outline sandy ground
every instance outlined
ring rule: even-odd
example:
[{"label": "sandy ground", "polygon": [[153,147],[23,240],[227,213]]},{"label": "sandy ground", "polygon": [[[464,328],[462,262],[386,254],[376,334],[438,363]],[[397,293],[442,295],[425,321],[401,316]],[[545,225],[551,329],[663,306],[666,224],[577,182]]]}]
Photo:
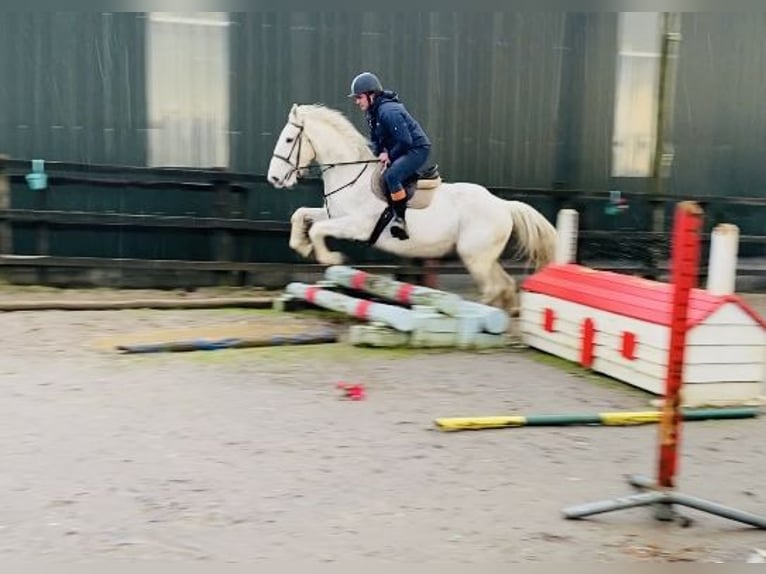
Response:
[{"label": "sandy ground", "polygon": [[[563,506],[629,494],[625,473],[654,474],[658,427],[532,427],[468,433],[444,433],[434,430],[433,418],[447,416],[647,409],[649,395],[553,364],[532,351],[511,348],[486,353],[365,350],[336,345],[141,355],[117,354],[108,343],[134,333],[250,323],[316,326],[317,318],[237,310],[24,311],[1,314],[4,350],[0,366],[0,555],[7,559],[103,560],[196,560],[247,563],[265,560],[432,562],[502,564],[532,561],[744,561],[754,548],[766,548],[763,532],[693,510],[683,512],[696,521],[690,528],[654,521],[648,509],[625,510],[580,522],[561,518]],[[766,515],[766,416],[757,419],[687,423],[684,428],[679,490]],[[342,401],[334,385],[340,381],[365,383],[369,397],[361,402]],[[3,290],[2,298],[48,298],[51,293]],[[765,313],[766,296],[750,298]]]}]

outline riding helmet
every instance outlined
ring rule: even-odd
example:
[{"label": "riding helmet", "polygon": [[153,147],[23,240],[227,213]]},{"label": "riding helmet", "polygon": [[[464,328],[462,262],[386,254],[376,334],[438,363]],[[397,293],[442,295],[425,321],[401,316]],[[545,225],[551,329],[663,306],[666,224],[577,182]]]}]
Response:
[{"label": "riding helmet", "polygon": [[377,76],[369,72],[364,72],[359,74],[352,80],[351,87],[351,93],[347,96],[352,97],[370,92],[382,92],[383,88],[381,83]]}]

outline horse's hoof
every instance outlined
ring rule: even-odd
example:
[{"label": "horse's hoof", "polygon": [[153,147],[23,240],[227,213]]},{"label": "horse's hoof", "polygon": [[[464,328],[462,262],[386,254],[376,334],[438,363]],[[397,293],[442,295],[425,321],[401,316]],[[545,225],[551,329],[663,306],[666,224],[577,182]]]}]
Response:
[{"label": "horse's hoof", "polygon": [[342,265],[345,260],[344,256],[338,252],[330,252],[325,256],[321,258],[317,258],[318,262],[323,265],[333,266],[338,265]]},{"label": "horse's hoof", "polygon": [[311,256],[313,249],[313,245],[309,243],[308,244],[304,244],[290,245],[290,247],[302,257],[307,259]]}]

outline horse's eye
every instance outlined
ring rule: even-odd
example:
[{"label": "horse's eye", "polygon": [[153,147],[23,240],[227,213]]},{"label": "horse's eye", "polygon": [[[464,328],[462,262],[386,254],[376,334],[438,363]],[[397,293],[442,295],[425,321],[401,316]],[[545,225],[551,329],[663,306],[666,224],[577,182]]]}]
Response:
[{"label": "horse's eye", "polygon": [[295,139],[291,137],[287,137],[289,138],[286,138],[286,143],[292,143],[294,140]]}]

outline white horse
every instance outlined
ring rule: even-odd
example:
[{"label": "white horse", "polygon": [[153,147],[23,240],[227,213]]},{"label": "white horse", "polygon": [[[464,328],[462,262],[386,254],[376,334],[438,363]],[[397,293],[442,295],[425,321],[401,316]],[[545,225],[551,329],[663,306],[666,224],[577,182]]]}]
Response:
[{"label": "white horse", "polygon": [[[328,250],[324,239],[329,236],[350,240],[367,241],[387,203],[372,192],[376,161],[365,138],[341,112],[319,105],[292,105],[287,121],[278,138],[268,170],[268,180],[275,188],[291,188],[314,162],[320,167],[324,186],[325,208],[300,207],[291,216],[290,247],[306,258],[313,252],[318,262],[324,265],[340,265],[344,259],[341,253]],[[374,247],[403,257],[439,258],[456,252],[479,288],[482,302],[511,311],[516,301],[516,281],[504,271],[499,261],[513,230],[518,247],[518,254],[538,269],[553,260],[557,229],[539,212],[523,202],[502,200],[480,185],[469,183],[442,183],[435,191],[429,205],[421,209],[408,208],[406,215],[409,239],[403,240],[393,237],[384,229]]]}]

